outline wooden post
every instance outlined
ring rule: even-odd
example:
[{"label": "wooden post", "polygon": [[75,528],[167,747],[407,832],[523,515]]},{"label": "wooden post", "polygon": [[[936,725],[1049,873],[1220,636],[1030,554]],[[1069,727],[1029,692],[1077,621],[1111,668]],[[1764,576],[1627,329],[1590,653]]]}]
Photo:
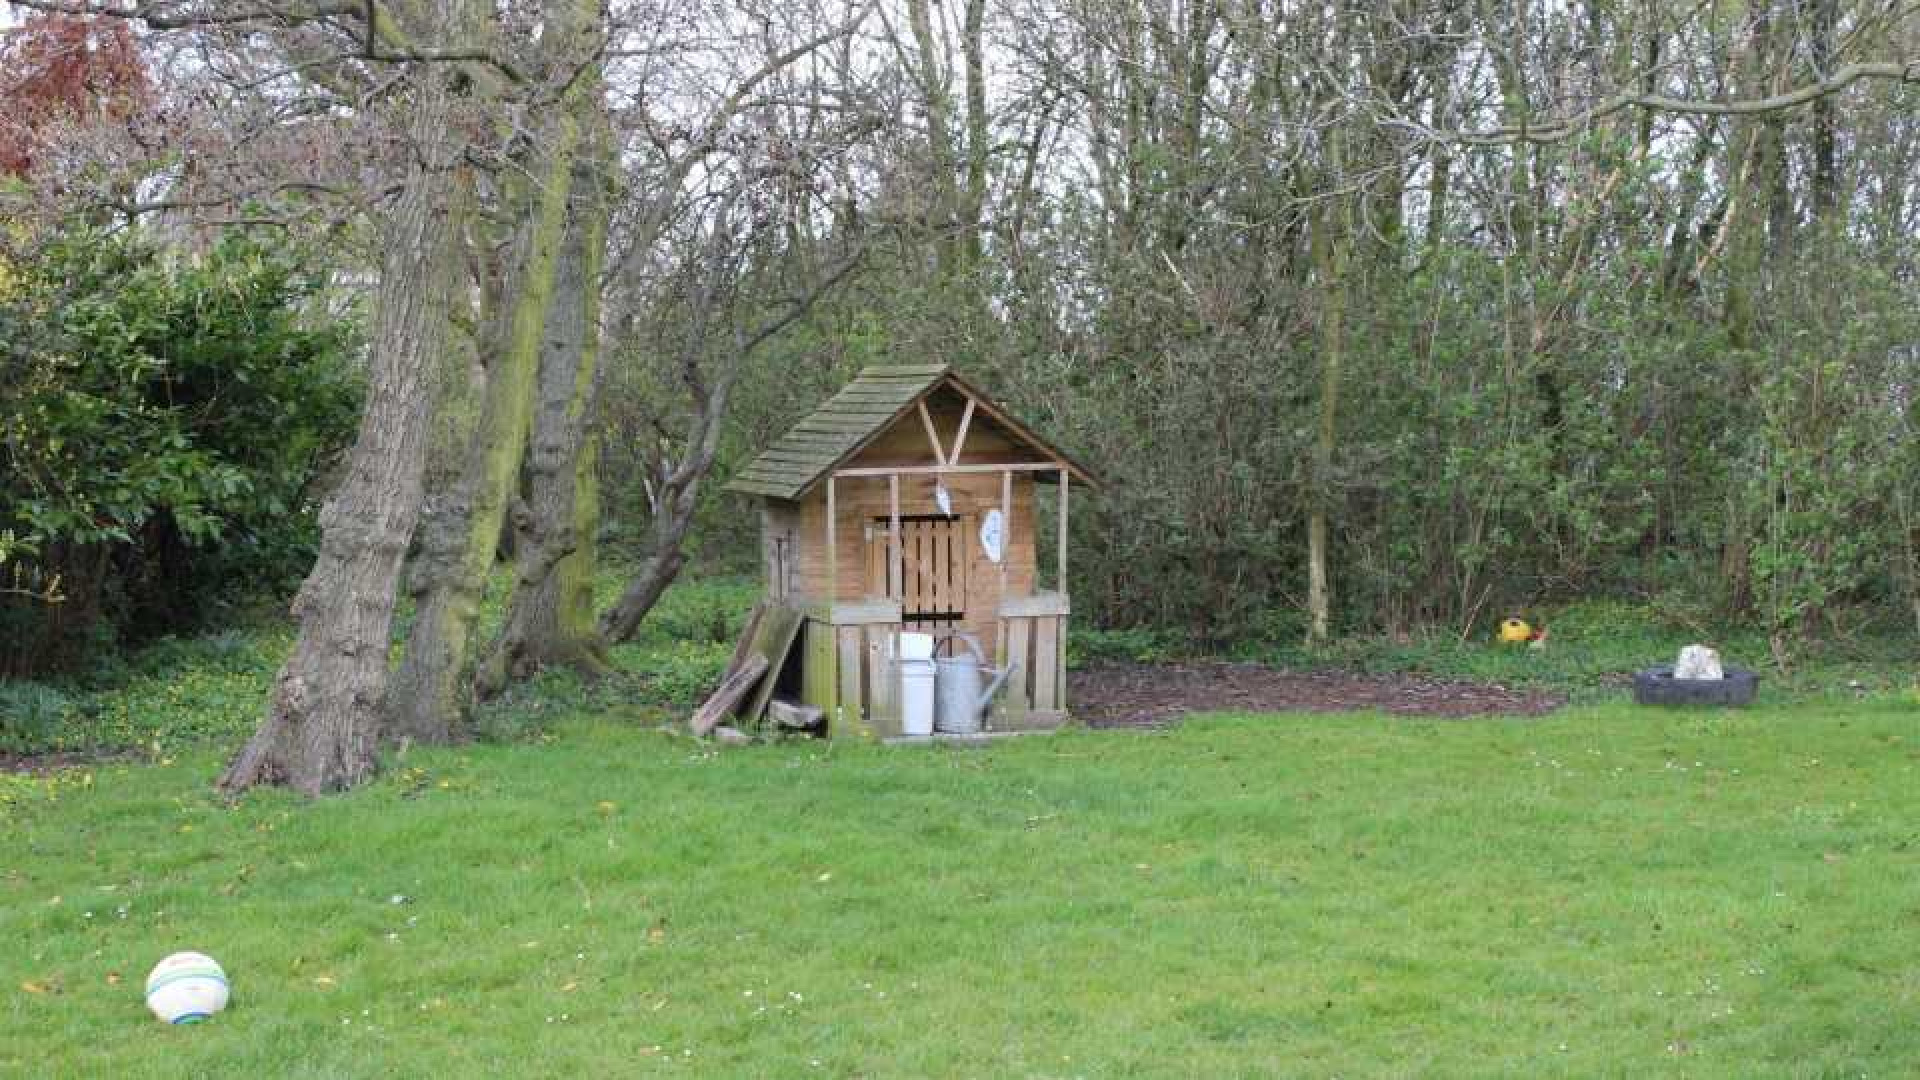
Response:
[{"label": "wooden post", "polygon": [[929,411],[926,406],[924,398],[917,403],[919,415],[932,448],[937,463],[943,466],[951,463],[950,462],[938,436]]},{"label": "wooden post", "polygon": [[888,598],[904,599],[904,571],[901,535],[899,486],[899,475],[889,476],[889,533]]},{"label": "wooden post", "polygon": [[[1012,663],[1011,649],[1012,645],[1008,633],[1008,621],[1004,616],[996,619],[996,661],[1003,666]],[[1012,471],[1002,471],[1001,505],[1003,537],[1011,535]],[[999,587],[997,603],[1003,605],[1006,599],[1008,575],[1007,568],[1006,547],[1003,541],[1002,557],[999,563]]]},{"label": "wooden post", "polygon": [[948,452],[947,465],[958,465],[960,460],[968,430],[974,413],[975,402],[970,396],[966,402],[954,441]]},{"label": "wooden post", "polygon": [[1002,550],[999,562],[1000,592],[1003,599],[1006,594],[1008,579],[1007,559],[1013,527],[1012,516],[1012,471],[1003,471],[1001,511],[1002,515]]},{"label": "wooden post", "polygon": [[837,599],[837,551],[836,520],[837,516],[836,495],[836,478],[830,475],[828,479],[826,491],[826,520],[825,541],[826,547],[828,595],[824,598],[830,612]]},{"label": "wooden post", "polygon": [[[1043,671],[1036,672],[1036,680],[1043,675],[1053,682],[1045,694],[1051,708],[1057,711],[1065,711],[1065,670],[1067,663],[1066,617],[1062,616],[1052,619],[1049,634],[1054,645],[1049,666]],[[1069,594],[1067,577],[1069,508],[1069,471],[1063,466],[1059,474],[1058,511],[1057,591],[1063,599]],[[1040,690],[1036,682],[1036,694]]]},{"label": "wooden post", "polygon": [[1067,469],[1063,467],[1059,471],[1058,494],[1057,578],[1056,583],[1057,591],[1063,596],[1067,594],[1068,522],[1069,490],[1069,474]]}]

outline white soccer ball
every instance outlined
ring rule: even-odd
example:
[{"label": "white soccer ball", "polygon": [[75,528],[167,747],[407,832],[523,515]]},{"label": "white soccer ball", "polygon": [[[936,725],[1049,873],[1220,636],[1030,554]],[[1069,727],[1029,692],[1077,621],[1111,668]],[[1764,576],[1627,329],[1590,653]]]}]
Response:
[{"label": "white soccer ball", "polygon": [[170,1024],[190,1024],[205,1020],[225,1008],[229,999],[229,985],[223,970],[217,962],[205,954],[188,951],[170,954],[155,966],[146,981],[145,998],[148,1006],[159,1019]]}]

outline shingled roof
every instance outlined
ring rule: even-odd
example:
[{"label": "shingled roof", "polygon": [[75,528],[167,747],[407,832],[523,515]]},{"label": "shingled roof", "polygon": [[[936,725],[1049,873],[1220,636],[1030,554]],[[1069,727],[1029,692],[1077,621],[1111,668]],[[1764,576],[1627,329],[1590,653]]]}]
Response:
[{"label": "shingled roof", "polygon": [[1048,458],[1060,462],[1084,482],[1094,483],[1090,473],[1001,408],[943,364],[870,366],[741,470],[725,488],[729,491],[787,499],[799,499],[836,468],[861,451],[936,390],[945,385],[974,400],[978,408],[1012,435]]}]

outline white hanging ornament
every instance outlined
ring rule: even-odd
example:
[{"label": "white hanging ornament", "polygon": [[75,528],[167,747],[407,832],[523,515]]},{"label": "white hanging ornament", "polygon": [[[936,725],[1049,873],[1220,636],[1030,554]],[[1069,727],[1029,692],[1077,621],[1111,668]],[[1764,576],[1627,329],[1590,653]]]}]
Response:
[{"label": "white hanging ornament", "polygon": [[934,492],[934,499],[942,516],[952,516],[951,495],[943,485],[937,482]]},{"label": "white hanging ornament", "polygon": [[1000,510],[994,508],[985,515],[980,528],[980,542],[986,557],[993,563],[998,564],[1002,561],[1003,555],[1005,524]]}]

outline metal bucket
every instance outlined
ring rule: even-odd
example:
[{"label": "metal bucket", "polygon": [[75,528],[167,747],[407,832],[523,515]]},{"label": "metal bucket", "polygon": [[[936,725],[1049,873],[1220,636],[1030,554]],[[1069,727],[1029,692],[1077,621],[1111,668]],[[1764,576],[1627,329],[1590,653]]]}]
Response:
[{"label": "metal bucket", "polygon": [[971,655],[957,655],[937,659],[936,693],[934,727],[939,732],[953,734],[976,734],[983,730],[983,715],[992,698],[1006,681],[1008,671],[993,672],[993,681],[983,687],[984,677],[993,670],[986,667],[979,643],[970,634],[954,634],[951,639],[965,644]]}]

